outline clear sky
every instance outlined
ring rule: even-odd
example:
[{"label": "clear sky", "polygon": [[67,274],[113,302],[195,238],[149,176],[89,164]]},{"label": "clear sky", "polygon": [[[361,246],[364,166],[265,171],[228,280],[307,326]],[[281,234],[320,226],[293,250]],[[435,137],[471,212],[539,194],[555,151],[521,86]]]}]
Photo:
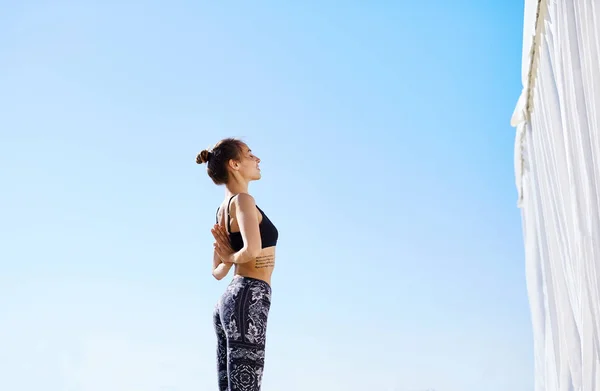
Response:
[{"label": "clear sky", "polygon": [[212,239],[209,231],[225,189],[214,186],[194,156],[225,136],[242,137],[261,159],[262,180],[251,185],[250,191],[280,231],[268,336],[264,391],[402,391],[531,390],[533,386],[532,344],[520,220],[513,174],[514,129],[508,123],[520,92],[523,1],[308,1],[209,2],[205,1],[26,1],[3,3],[0,18],[0,341],[0,390],[22,391],[179,391],[216,390],[215,338],[210,314],[230,278],[219,282],[211,277]]}]

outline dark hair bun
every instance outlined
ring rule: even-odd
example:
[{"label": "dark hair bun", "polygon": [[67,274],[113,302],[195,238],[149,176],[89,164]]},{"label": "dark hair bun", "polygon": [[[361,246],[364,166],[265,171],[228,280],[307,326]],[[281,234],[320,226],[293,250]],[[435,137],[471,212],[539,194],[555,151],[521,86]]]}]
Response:
[{"label": "dark hair bun", "polygon": [[196,163],[198,164],[207,163],[210,157],[210,152],[207,150],[203,150],[197,155],[196,159]]}]

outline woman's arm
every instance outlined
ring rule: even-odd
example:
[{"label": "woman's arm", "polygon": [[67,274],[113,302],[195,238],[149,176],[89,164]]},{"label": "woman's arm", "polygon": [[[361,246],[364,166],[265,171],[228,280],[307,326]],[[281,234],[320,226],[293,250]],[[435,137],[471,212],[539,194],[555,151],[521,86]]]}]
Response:
[{"label": "woman's arm", "polygon": [[251,195],[244,193],[240,193],[234,201],[236,208],[236,217],[244,244],[243,248],[233,254],[231,258],[232,262],[236,264],[246,263],[254,260],[259,256],[262,246],[259,227],[258,212],[254,199]]},{"label": "woman's arm", "polygon": [[215,250],[214,252],[213,259],[213,269],[212,274],[216,280],[221,280],[227,275],[231,268],[233,264],[231,263],[223,263],[220,257]]},{"label": "woman's arm", "polygon": [[262,243],[260,235],[258,217],[258,211],[253,197],[245,193],[241,193],[235,198],[236,213],[236,217],[240,230],[244,245],[239,251],[235,252],[231,247],[228,235],[224,228],[218,224],[213,228],[212,233],[215,239],[215,258],[213,265],[215,269],[219,266],[217,263],[217,258],[225,264],[243,264],[255,260],[260,253],[262,248]]}]

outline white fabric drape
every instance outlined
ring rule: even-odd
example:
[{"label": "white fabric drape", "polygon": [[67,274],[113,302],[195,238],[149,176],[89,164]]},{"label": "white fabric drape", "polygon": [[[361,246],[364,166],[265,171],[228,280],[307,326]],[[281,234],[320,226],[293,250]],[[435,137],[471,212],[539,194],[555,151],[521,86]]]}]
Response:
[{"label": "white fabric drape", "polygon": [[532,316],[535,362],[535,391],[600,391],[600,0],[526,1],[524,38],[523,73],[524,90],[513,116],[512,123],[517,129],[515,156],[515,171],[523,222],[527,282]]}]

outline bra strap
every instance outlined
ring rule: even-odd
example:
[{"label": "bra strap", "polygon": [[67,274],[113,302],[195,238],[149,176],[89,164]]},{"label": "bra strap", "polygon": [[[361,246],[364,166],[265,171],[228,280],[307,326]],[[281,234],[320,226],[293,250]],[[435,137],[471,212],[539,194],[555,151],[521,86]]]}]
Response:
[{"label": "bra strap", "polygon": [[237,194],[234,194],[229,200],[227,208],[227,232],[230,233],[231,233],[230,219],[230,206],[231,202],[233,199]]}]

